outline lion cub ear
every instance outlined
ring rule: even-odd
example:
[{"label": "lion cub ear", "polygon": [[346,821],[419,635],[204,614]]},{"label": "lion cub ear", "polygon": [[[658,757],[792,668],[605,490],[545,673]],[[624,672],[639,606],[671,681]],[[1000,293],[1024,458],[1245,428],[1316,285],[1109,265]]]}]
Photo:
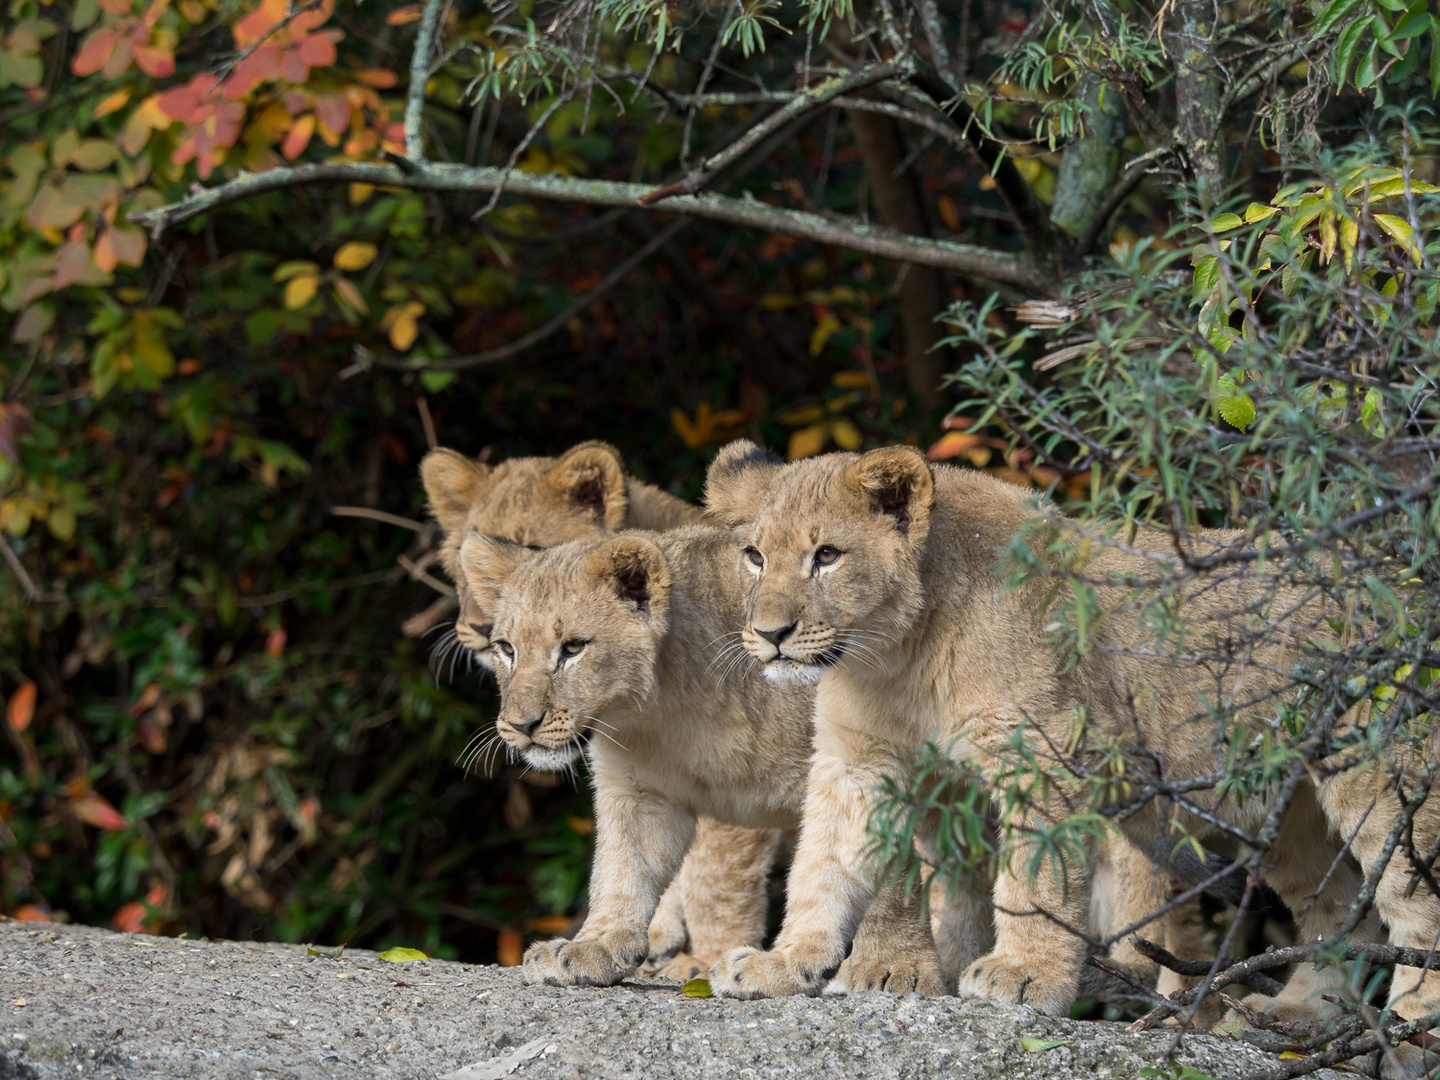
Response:
[{"label": "lion cub ear", "polygon": [[609,583],[621,601],[635,608],[663,631],[671,588],[671,576],[665,556],[658,546],[644,536],[624,535],[600,544],[587,559],[586,566],[597,577]]},{"label": "lion cub ear", "polygon": [[575,509],[592,517],[599,527],[612,532],[622,529],[628,509],[628,493],[624,467],[620,454],[612,445],[599,441],[589,441],[573,447],[561,456],[548,475],[551,485]]},{"label": "lion cub ear", "polygon": [[753,522],[763,501],[784,463],[777,455],[749,440],[739,439],[722,446],[707,472],[704,497],[707,512],[727,528]]},{"label": "lion cub ear", "polygon": [[428,453],[421,463],[422,480],[433,514],[448,535],[464,527],[471,509],[490,483],[492,468],[450,449],[438,448]]},{"label": "lion cub ear", "polygon": [[491,613],[495,610],[502,586],[521,564],[536,553],[510,540],[482,534],[472,530],[463,541],[460,548],[460,566],[464,579],[463,584],[480,610]]},{"label": "lion cub ear", "polygon": [[867,452],[851,467],[850,476],[867,498],[872,513],[892,519],[895,528],[913,544],[921,544],[928,534],[934,498],[934,483],[930,465],[917,448],[905,446],[893,446]]}]

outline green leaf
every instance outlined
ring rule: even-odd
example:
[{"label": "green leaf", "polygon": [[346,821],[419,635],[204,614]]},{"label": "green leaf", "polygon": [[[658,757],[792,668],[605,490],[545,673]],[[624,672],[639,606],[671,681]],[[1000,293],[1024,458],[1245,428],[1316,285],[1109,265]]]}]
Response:
[{"label": "green leaf", "polygon": [[428,959],[427,955],[418,950],[404,947],[395,947],[379,954],[379,958],[384,961],[397,963],[424,960]]},{"label": "green leaf", "polygon": [[1343,86],[1348,79],[1362,36],[1374,20],[1374,16],[1356,20],[1342,32],[1335,50],[1335,85]]},{"label": "green leaf", "polygon": [[57,539],[63,542],[68,542],[73,538],[77,522],[75,512],[70,506],[58,506],[51,510],[47,519],[47,525],[52,535]]},{"label": "green leaf", "polygon": [[436,371],[427,370],[420,373],[421,382],[429,393],[438,393],[451,383],[456,377],[455,372],[446,370]]},{"label": "green leaf", "polygon": [[1432,97],[1440,96],[1440,25],[1432,19],[1431,35],[1432,43],[1429,73]]},{"label": "green leaf", "polygon": [[1232,213],[1225,213],[1217,216],[1212,220],[1211,225],[1213,231],[1218,233],[1228,231],[1242,226],[1245,222],[1239,215]]},{"label": "green leaf", "polygon": [[1196,302],[1209,295],[1219,281],[1218,256],[1210,255],[1200,261],[1194,269],[1192,300]]},{"label": "green leaf", "polygon": [[1414,4],[1410,6],[1391,32],[1390,36],[1392,40],[1402,40],[1418,36],[1430,26],[1430,18],[1428,12],[1428,0],[1417,0]]},{"label": "green leaf", "polygon": [[331,958],[339,958],[347,946],[343,944],[335,947],[313,946],[307,946],[307,955]]},{"label": "green leaf", "polygon": [[1310,32],[1313,36],[1318,37],[1327,33],[1347,17],[1359,6],[1360,0],[1333,0],[1322,10],[1316,21],[1310,28]]},{"label": "green leaf", "polygon": [[687,997],[698,998],[707,998],[712,997],[712,989],[708,980],[701,978],[695,978],[685,983],[681,988],[681,993]]},{"label": "green leaf", "polygon": [[1061,1046],[1070,1044],[1073,1040],[1069,1039],[1046,1039],[1034,1037],[1022,1037],[1020,1041],[1021,1048],[1027,1052],[1038,1053],[1050,1050]]},{"label": "green leaf", "polygon": [[1355,73],[1354,84],[1357,89],[1366,89],[1374,83],[1378,72],[1376,63],[1379,46],[1379,41],[1372,41],[1369,47],[1362,56]]},{"label": "green leaf", "polygon": [[1222,399],[1217,402],[1217,410],[1222,419],[1243,432],[1254,422],[1256,414],[1254,404],[1250,397],[1242,394]]},{"label": "green leaf", "polygon": [[1279,212],[1279,208],[1274,206],[1267,206],[1253,202],[1247,206],[1244,215],[1244,222],[1248,224],[1265,220]]}]

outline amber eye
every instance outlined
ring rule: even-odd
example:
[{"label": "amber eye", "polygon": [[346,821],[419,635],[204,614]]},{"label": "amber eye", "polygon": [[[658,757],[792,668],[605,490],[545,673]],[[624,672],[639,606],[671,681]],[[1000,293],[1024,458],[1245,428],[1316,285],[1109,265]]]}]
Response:
[{"label": "amber eye", "polygon": [[828,566],[834,564],[840,557],[842,553],[838,548],[830,545],[823,545],[817,549],[814,557],[814,561],[817,566]]},{"label": "amber eye", "polygon": [[502,653],[505,658],[510,659],[514,658],[514,650],[510,643],[503,641],[495,641],[491,644]]},{"label": "amber eye", "polygon": [[567,658],[574,657],[584,650],[588,642],[581,640],[570,640],[562,643],[561,648],[561,655]]},{"label": "amber eye", "polygon": [[748,547],[744,549],[745,555],[751,564],[758,568],[763,568],[764,564],[764,557],[755,547]]}]

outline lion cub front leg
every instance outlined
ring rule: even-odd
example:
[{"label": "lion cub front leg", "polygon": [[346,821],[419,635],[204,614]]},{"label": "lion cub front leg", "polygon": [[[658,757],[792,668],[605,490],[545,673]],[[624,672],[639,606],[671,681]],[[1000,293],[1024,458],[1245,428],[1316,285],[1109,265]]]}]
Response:
[{"label": "lion cub front leg", "polygon": [[592,867],[589,916],[573,941],[558,939],[534,944],[524,954],[522,974],[527,983],[563,986],[609,986],[633,974],[649,952],[648,927],[663,889],[674,875],[694,835],[695,819],[655,793],[630,790],[617,791],[600,777],[596,800],[596,849]]},{"label": "lion cub front leg", "polygon": [[710,979],[713,991],[723,997],[754,998],[803,994],[817,996],[838,971],[875,891],[861,868],[872,789],[879,778],[878,770],[864,768],[818,746],[808,782],[806,803],[798,844],[788,883],[786,919],[772,951],[744,948],[734,950],[713,966]]},{"label": "lion cub front leg", "polygon": [[917,879],[909,890],[893,882],[881,886],[856,934],[850,955],[842,964],[836,979],[847,993],[881,990],[900,995],[916,992],[926,996],[939,996],[953,991],[944,974],[928,918],[923,911],[921,882]]}]

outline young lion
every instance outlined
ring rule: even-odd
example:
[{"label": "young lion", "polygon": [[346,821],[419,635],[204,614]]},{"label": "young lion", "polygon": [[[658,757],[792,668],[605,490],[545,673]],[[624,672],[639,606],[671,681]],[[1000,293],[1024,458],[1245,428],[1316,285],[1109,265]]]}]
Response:
[{"label": "young lion", "polygon": [[[701,520],[700,510],[654,487],[626,475],[618,450],[595,440],[577,445],[558,457],[513,458],[493,467],[442,447],[429,453],[420,468],[431,508],[444,532],[440,561],[456,584],[460,610],[454,627],[461,644],[486,666],[490,666],[489,617],[476,608],[459,567],[460,542],[471,531],[506,538],[527,546],[546,547],[576,539],[598,538],[622,528],[668,529]],[[731,947],[760,944],[766,926],[766,885],[779,838],[778,831],[739,828],[703,818],[684,866],[651,922],[649,968],[668,977],[689,978],[705,970]]]},{"label": "young lion", "polygon": [[[1188,723],[1217,685],[1230,687],[1239,701],[1260,701],[1283,688],[1287,662],[1276,653],[1227,670],[1141,661],[1148,632],[1117,613],[1099,623],[1096,647],[1063,671],[1046,643],[1044,605],[1037,589],[1017,594],[1000,590],[995,556],[1036,513],[1030,492],[976,472],[931,466],[906,446],[774,465],[751,443],[723,448],[707,479],[708,509],[726,521],[745,522],[748,545],[734,573],[748,581],[743,641],[776,684],[818,684],[815,743],[802,836],[791,875],[791,904],[773,952],[737,949],[712,970],[712,983],[720,994],[751,996],[810,992],[817,972],[844,954],[847,935],[871,897],[861,863],[866,795],[880,777],[903,770],[918,745],[937,735],[983,767],[996,768],[1020,725],[1058,746],[1066,746],[1079,707],[1096,737],[1143,744],[1172,778],[1199,777],[1215,767],[1215,742],[1207,724]],[[1383,855],[1392,815],[1367,813],[1373,799],[1384,800],[1385,769],[1346,772],[1311,785],[1303,776],[1271,850],[1263,878],[1293,910],[1303,941],[1331,936],[1342,928],[1360,880],[1336,854],[1344,835],[1367,874]],[[1082,926],[1091,885],[1088,867],[1071,865],[1066,888],[1047,871],[1028,884],[1021,859],[996,875],[996,946],[961,975],[961,994],[1029,1004],[1054,1016],[1068,1012],[1083,959],[1083,942],[1045,913]],[[1396,943],[1429,949],[1440,926],[1440,902],[1422,886],[1407,897],[1409,867],[1396,859],[1381,878],[1375,904]],[[1202,811],[1251,832],[1263,822],[1275,796],[1250,796],[1242,803],[1197,790],[1189,795]],[[1190,597],[1191,611],[1220,638],[1245,611],[1244,588]],[[1419,971],[1398,969],[1391,998],[1403,1017],[1424,1016],[1438,996],[1434,976],[1416,993]],[[1154,851],[1167,825],[1154,800],[1120,823],[1141,850]],[[1290,633],[1329,634],[1317,605],[1281,595]],[[1142,556],[1104,548],[1091,565],[1096,574],[1147,570]],[[1440,829],[1440,810],[1426,803],[1414,819],[1416,848],[1427,849]],[[1169,539],[1143,530],[1130,543],[1133,550],[1167,551]],[[1297,975],[1280,998],[1288,1009],[1306,1007]],[[1180,812],[1185,829],[1203,838],[1211,827],[1196,813]],[[862,635],[869,664],[839,663]],[[1260,731],[1263,713],[1238,719]],[[1225,543],[1232,537],[1214,533],[1201,543]],[[1408,1069],[1421,1050],[1407,1046]]]},{"label": "young lion", "polygon": [[[472,532],[461,545],[461,567],[468,589],[493,619],[490,634],[502,703],[496,726],[508,745],[538,769],[563,770],[586,752],[594,775],[597,839],[587,920],[575,939],[536,943],[524,954],[525,979],[559,985],[609,985],[629,976],[647,953],[646,928],[659,897],[689,847],[698,814],[753,828],[795,828],[799,823],[810,753],[811,689],[776,686],[748,666],[725,677],[716,665],[743,659],[739,652],[714,647],[733,636],[743,616],[743,593],[732,571],[742,547],[731,532],[691,525],[662,534],[634,532],[603,541],[578,541],[539,552]],[[871,912],[849,959],[836,955],[805,976],[817,993],[838,969],[848,988],[939,994],[947,988],[919,897],[886,888]]]}]

